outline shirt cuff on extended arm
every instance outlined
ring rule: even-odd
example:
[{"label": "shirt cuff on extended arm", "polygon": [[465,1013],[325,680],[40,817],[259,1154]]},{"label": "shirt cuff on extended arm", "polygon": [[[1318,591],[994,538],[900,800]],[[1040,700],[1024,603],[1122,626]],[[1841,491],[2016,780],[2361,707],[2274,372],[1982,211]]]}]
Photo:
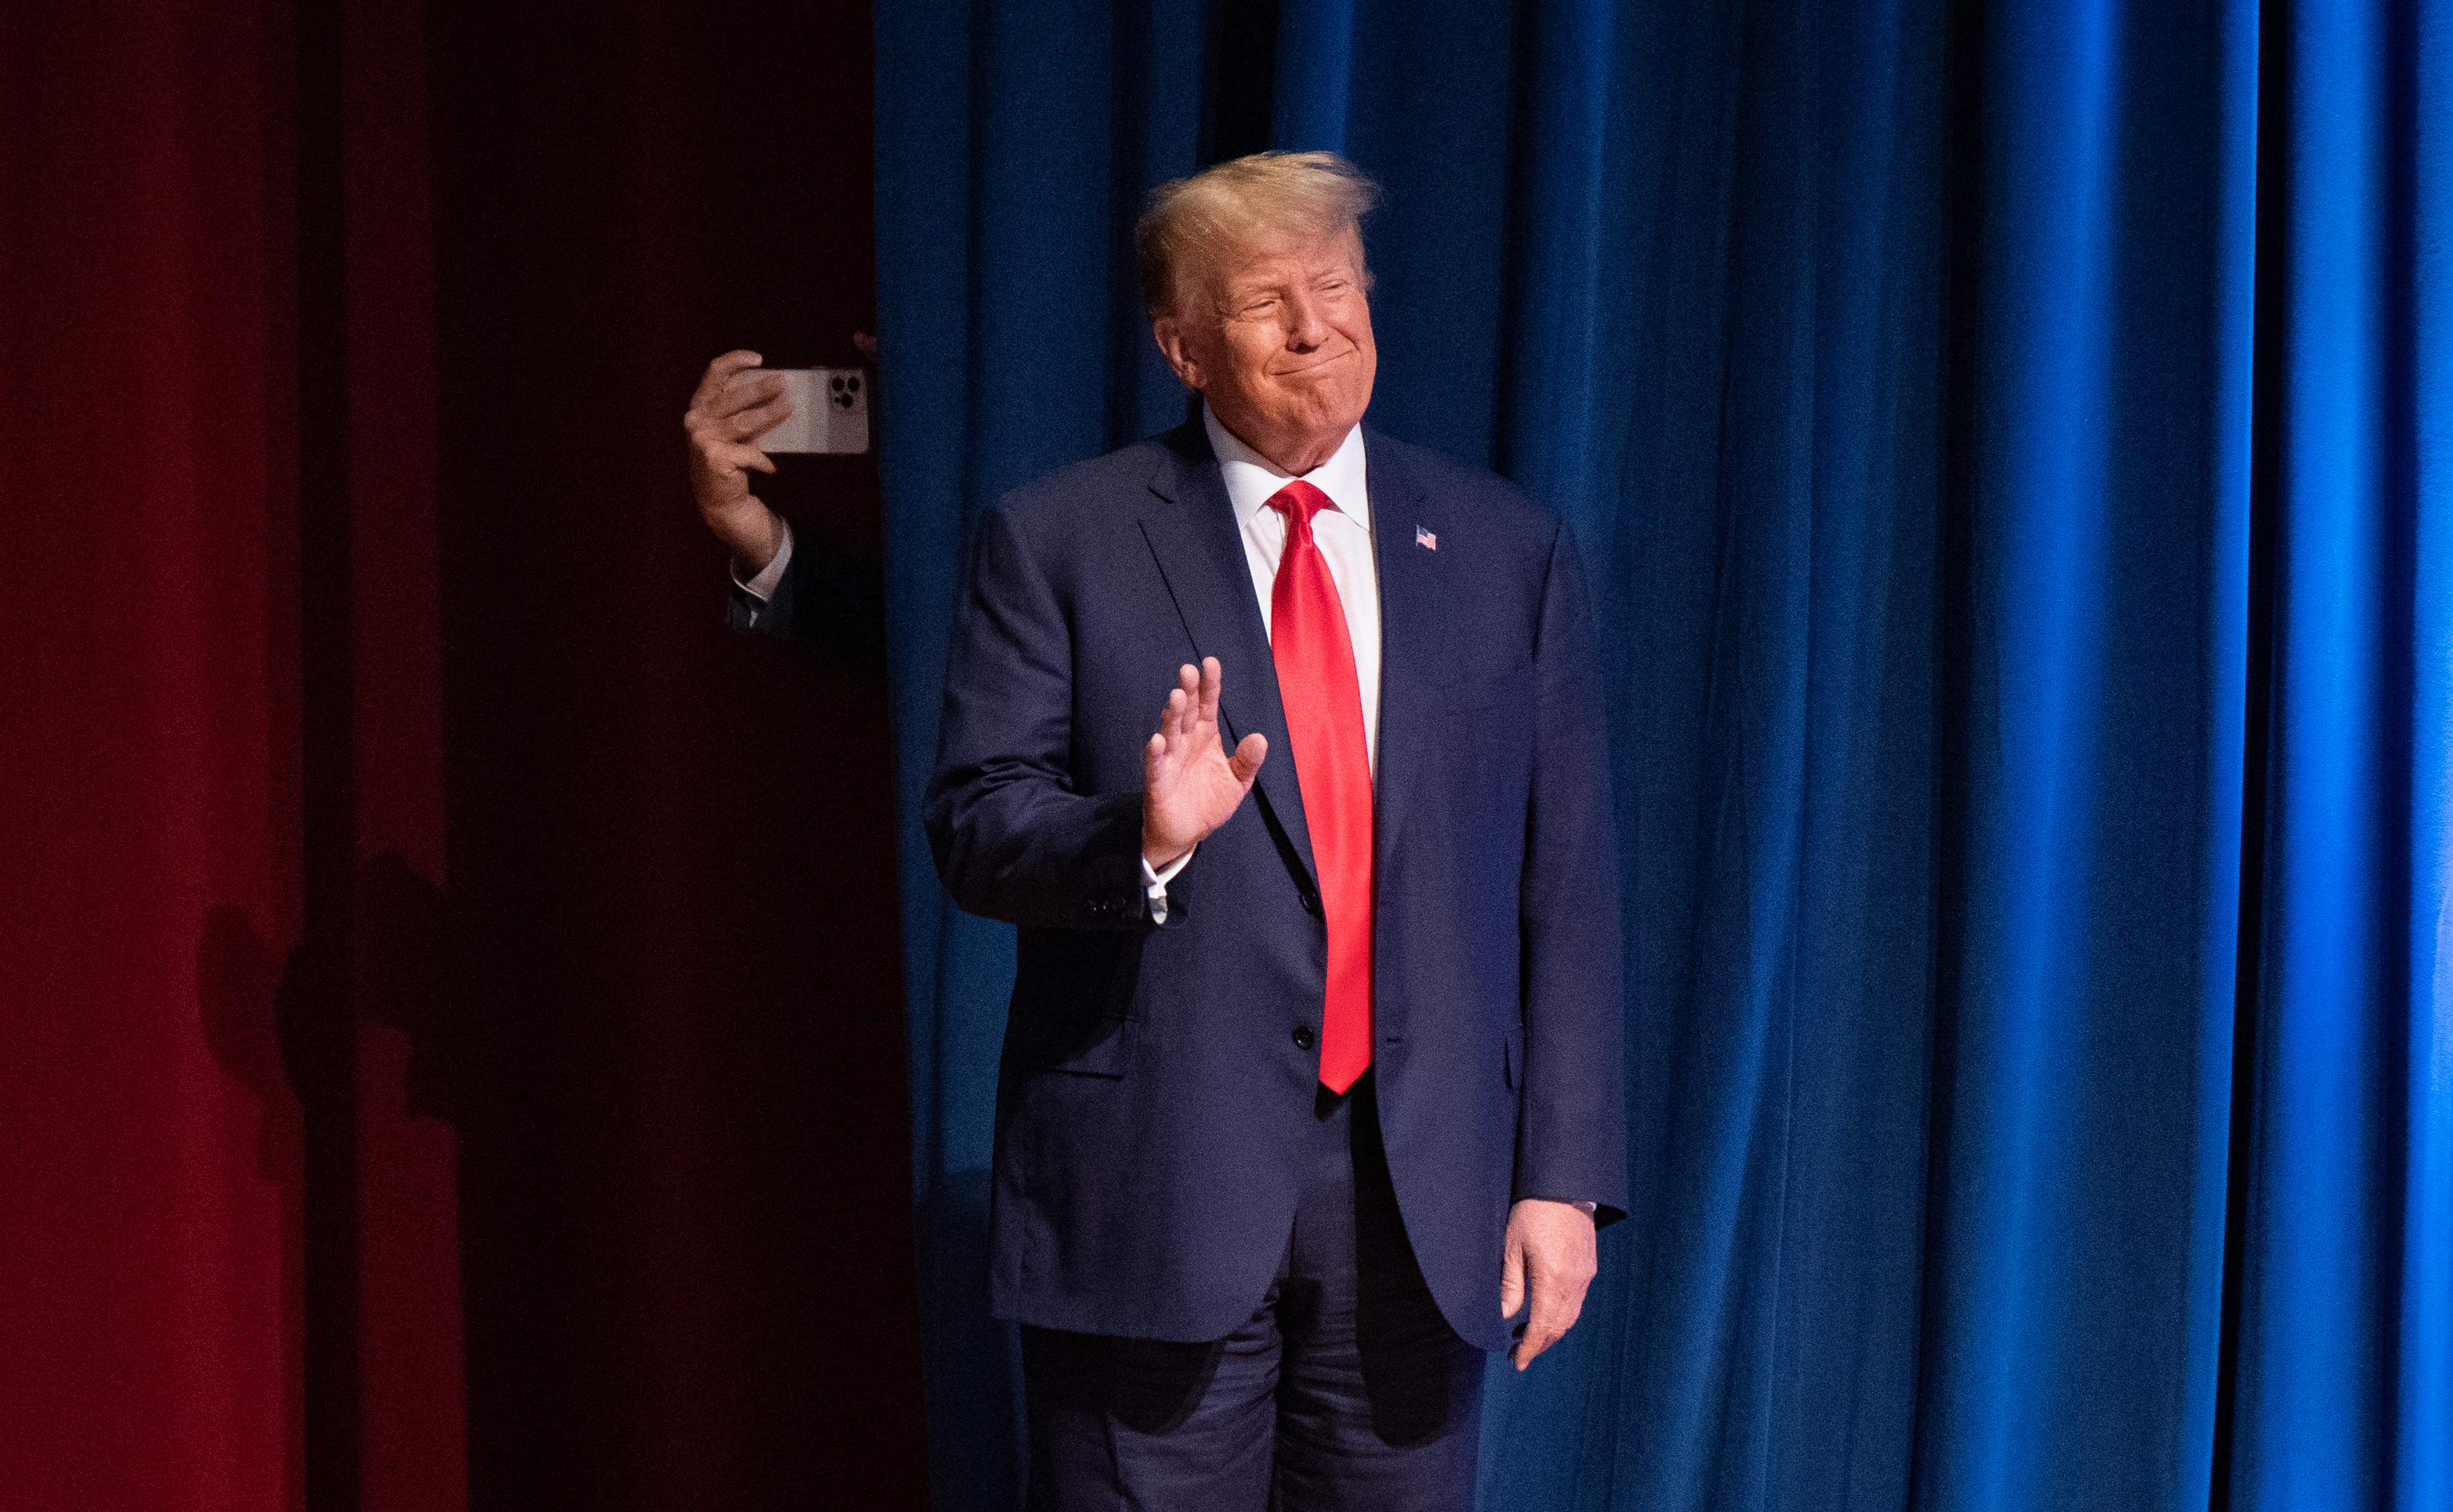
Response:
[{"label": "shirt cuff on extended arm", "polygon": [[793,548],[793,540],[788,523],[778,520],[782,535],[778,548],[768,563],[754,576],[745,581],[738,573],[737,565],[731,569],[733,586],[762,607],[771,599],[787,569]]},{"label": "shirt cuff on extended arm", "polygon": [[1167,885],[1189,861],[1192,851],[1188,850],[1161,869],[1154,869],[1146,855],[1141,862],[1141,876],[1147,906],[1147,916],[1150,924],[1164,925],[1168,915]]},{"label": "shirt cuff on extended arm", "polygon": [[1588,1217],[1596,1217],[1599,1204],[1590,1200],[1576,1200],[1536,1197],[1522,1197],[1514,1201],[1543,1201],[1560,1203],[1575,1207]]}]

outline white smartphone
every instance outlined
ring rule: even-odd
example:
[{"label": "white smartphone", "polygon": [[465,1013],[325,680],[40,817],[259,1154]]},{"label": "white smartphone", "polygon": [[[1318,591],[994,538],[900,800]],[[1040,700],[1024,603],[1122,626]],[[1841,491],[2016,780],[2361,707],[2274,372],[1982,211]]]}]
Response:
[{"label": "white smartphone", "polygon": [[785,382],[783,395],[792,411],[775,429],[750,442],[768,453],[857,454],[870,449],[868,375],[861,368],[820,368],[793,369],[748,368],[732,381],[746,384],[772,374]]}]

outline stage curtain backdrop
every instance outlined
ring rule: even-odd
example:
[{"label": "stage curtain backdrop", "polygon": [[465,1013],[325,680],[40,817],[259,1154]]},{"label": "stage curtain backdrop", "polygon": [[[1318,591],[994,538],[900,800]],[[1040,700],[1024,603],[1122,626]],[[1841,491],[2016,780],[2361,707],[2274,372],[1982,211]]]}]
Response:
[{"label": "stage curtain backdrop", "polygon": [[[602,0],[104,0],[0,6],[0,1505],[11,1512],[428,1512],[925,1505],[891,872],[886,696],[873,625],[817,647],[759,644],[725,629],[725,556],[690,506],[679,418],[708,358],[751,344],[779,363],[849,362],[870,315],[867,9]],[[868,458],[795,459],[767,490],[811,548],[873,559],[876,490]]]},{"label": "stage curtain backdrop", "polygon": [[883,416],[924,1313],[939,1504],[1002,1507],[1016,1497],[1013,1341],[985,1317],[982,1273],[992,1076],[1011,965],[1010,931],[952,910],[935,883],[917,823],[965,523],[1004,488],[1169,424],[1184,413],[1134,308],[1127,227],[1152,183],[1261,146],[1344,149],[1390,191],[1369,233],[1382,362],[1377,424],[1513,476],[1572,521],[1604,607],[1625,885],[1634,1214],[1604,1236],[1603,1274],[1577,1332],[1524,1379],[1495,1376],[1482,1475],[1487,1507],[2443,1508],[2453,1504],[2453,9],[2441,4],[1870,1],[1024,6],[939,2],[877,8],[880,315],[889,381]]},{"label": "stage curtain backdrop", "polygon": [[283,17],[240,5],[207,22],[155,0],[86,8],[0,8],[0,498],[9,532],[0,556],[0,1501],[20,1507],[274,1509],[299,1505],[305,1422],[298,1315],[302,1106],[288,1085],[272,1025],[285,949],[303,927],[298,840],[295,366],[288,338],[293,145],[279,122],[290,84]]}]

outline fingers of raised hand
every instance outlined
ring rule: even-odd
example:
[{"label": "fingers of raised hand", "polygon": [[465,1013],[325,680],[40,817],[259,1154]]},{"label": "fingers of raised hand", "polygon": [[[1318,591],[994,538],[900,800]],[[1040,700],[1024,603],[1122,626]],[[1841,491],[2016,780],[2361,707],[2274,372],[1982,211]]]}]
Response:
[{"label": "fingers of raised hand", "polygon": [[1192,670],[1187,666],[1179,673],[1179,685],[1170,690],[1163,706],[1153,740],[1160,744],[1153,748],[1163,754],[1181,755],[1190,697],[1183,678]]},{"label": "fingers of raised hand", "polygon": [[711,465],[752,468],[773,473],[772,462],[760,452],[755,463],[735,455],[728,464],[721,454],[724,448],[763,435],[790,414],[791,407],[782,399],[783,382],[775,375],[737,377],[759,360],[756,353],[735,350],[711,364],[683,421],[694,449]]},{"label": "fingers of raised hand", "polygon": [[704,446],[718,442],[748,439],[769,428],[793,412],[779,385],[772,388],[757,388],[750,392],[730,394],[727,402],[715,408],[690,409],[684,417],[684,428],[694,444]]},{"label": "fingers of raised hand", "polygon": [[762,449],[745,443],[710,440],[700,444],[697,448],[710,469],[715,471],[749,469],[773,474],[776,470],[774,463]]},{"label": "fingers of raised hand", "polygon": [[688,408],[690,414],[721,417],[743,408],[745,403],[757,403],[768,392],[780,391],[781,380],[773,377],[760,383],[734,384],[735,375],[762,365],[763,359],[758,353],[741,348],[723,353],[709,364],[692,396]]},{"label": "fingers of raised hand", "polygon": [[1266,758],[1267,746],[1265,736],[1256,731],[1246,735],[1229,758],[1230,766],[1237,780],[1247,787],[1254,780]]},{"label": "fingers of raised hand", "polygon": [[1174,734],[1177,739],[1189,742],[1194,736],[1200,719],[1200,674],[1195,667],[1186,665],[1179,668],[1178,687],[1170,693],[1169,706],[1174,718]]},{"label": "fingers of raised hand", "polygon": [[748,440],[764,434],[781,423],[792,413],[791,405],[782,397],[780,388],[771,399],[738,411],[728,417],[712,422],[712,428],[719,438],[728,440]]},{"label": "fingers of raised hand", "polygon": [[1208,657],[1202,662],[1199,675],[1198,689],[1203,723],[1213,726],[1219,723],[1220,703],[1223,685],[1223,675],[1218,658]]}]

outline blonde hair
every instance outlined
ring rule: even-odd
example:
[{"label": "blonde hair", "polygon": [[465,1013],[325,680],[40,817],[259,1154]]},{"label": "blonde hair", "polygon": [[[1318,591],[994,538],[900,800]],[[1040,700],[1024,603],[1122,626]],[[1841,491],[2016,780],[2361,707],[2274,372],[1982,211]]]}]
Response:
[{"label": "blonde hair", "polygon": [[[1379,187],[1340,155],[1326,151],[1266,151],[1228,161],[1154,189],[1137,225],[1135,238],[1140,288],[1145,308],[1153,317],[1176,313],[1183,277],[1194,273],[1215,279],[1224,261],[1235,252],[1282,239],[1317,244],[1350,229],[1359,233],[1361,220],[1379,203]],[[1357,269],[1367,290],[1368,269]]]}]

